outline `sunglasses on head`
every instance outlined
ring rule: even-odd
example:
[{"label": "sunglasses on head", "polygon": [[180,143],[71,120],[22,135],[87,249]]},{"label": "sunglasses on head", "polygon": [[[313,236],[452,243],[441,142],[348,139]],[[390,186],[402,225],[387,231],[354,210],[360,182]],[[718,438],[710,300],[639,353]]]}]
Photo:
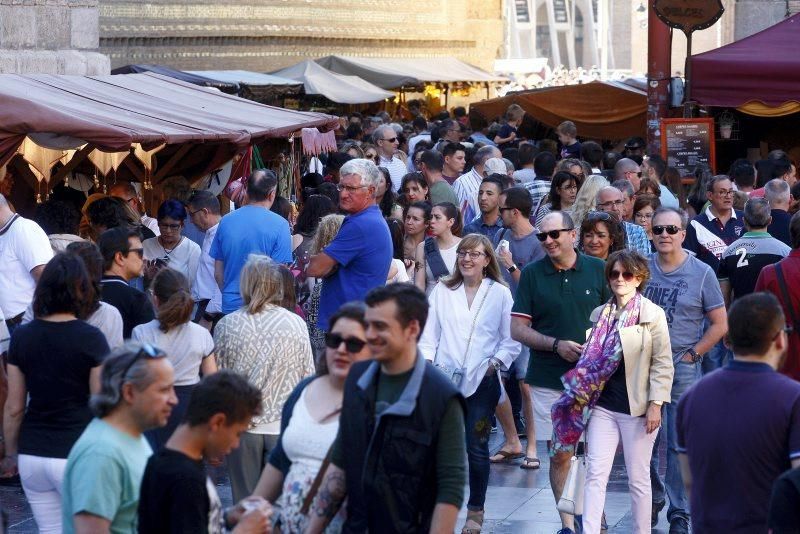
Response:
[{"label": "sunglasses on head", "polygon": [[624,281],[629,282],[633,280],[634,276],[633,272],[625,271],[620,271],[615,269],[610,271],[608,276],[609,280],[617,280],[621,275]]},{"label": "sunglasses on head", "polygon": [[602,211],[592,211],[586,214],[586,218],[589,220],[596,220],[607,221],[612,219],[612,217],[609,213]]},{"label": "sunglasses on head", "polygon": [[547,239],[549,237],[554,240],[558,239],[562,231],[563,232],[567,232],[572,230],[572,228],[566,228],[562,229],[553,230],[546,232],[541,232],[535,235],[540,242],[545,242]]},{"label": "sunglasses on head", "polygon": [[661,235],[665,231],[670,235],[674,235],[681,231],[681,228],[675,225],[660,225],[652,227],[652,233],[655,235]]},{"label": "sunglasses on head", "polygon": [[353,337],[345,338],[335,333],[325,333],[325,343],[328,348],[335,349],[339,348],[342,342],[344,342],[346,351],[350,353],[358,353],[363,349],[367,342],[363,340]]},{"label": "sunglasses on head", "polygon": [[166,357],[166,354],[158,348],[145,343],[127,365],[121,375],[122,383],[124,383],[125,377],[136,362],[143,358],[148,359],[157,359]]}]

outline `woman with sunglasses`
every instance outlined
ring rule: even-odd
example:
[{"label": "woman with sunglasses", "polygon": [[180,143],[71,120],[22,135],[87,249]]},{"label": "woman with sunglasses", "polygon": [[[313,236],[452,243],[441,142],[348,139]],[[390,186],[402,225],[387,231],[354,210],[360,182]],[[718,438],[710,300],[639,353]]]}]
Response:
[{"label": "woman with sunglasses", "polygon": [[538,227],[546,215],[552,211],[563,211],[570,212],[575,202],[578,193],[580,181],[576,175],[566,171],[559,171],[554,174],[552,178],[550,191],[546,199],[546,203],[541,206],[535,214],[535,222],[534,226]]},{"label": "woman with sunglasses", "polygon": [[[366,339],[365,309],[363,303],[347,303],[330,317],[330,331],[325,334],[325,371],[303,381],[294,389],[283,406],[281,421],[281,434],[253,494],[280,505],[279,520],[283,532],[304,532],[307,516],[300,511],[316,476],[337,434],[345,380],[353,363],[371,358]],[[342,513],[329,524],[325,532],[329,534],[341,531]]]},{"label": "woman with sunglasses", "polygon": [[448,276],[452,273],[456,263],[457,246],[461,240],[460,236],[462,228],[461,215],[458,209],[453,203],[443,202],[433,206],[429,226],[431,237],[427,237],[424,241],[417,246],[415,259],[417,267],[414,278],[415,284],[429,295],[441,277]]},{"label": "woman with sunglasses", "polygon": [[643,194],[636,197],[633,208],[634,223],[644,228],[650,242],[651,252],[656,252],[653,242],[652,225],[652,219],[655,212],[661,205],[659,197],[652,195]]},{"label": "woman with sunglasses", "polygon": [[240,287],[244,306],[220,319],[215,329],[214,338],[220,367],[242,374],[263,393],[262,413],[252,419],[250,428],[241,437],[240,447],[229,454],[227,463],[234,502],[238,502],[252,493],[266,464],[266,456],[276,443],[280,432],[281,409],[293,388],[304,378],[314,373],[314,365],[307,327],[300,317],[282,307],[283,295],[283,278],[278,265],[267,256],[252,254],[242,269]]},{"label": "woman with sunglasses", "polygon": [[624,231],[619,223],[615,221],[610,214],[600,211],[594,211],[587,214],[581,225],[579,235],[579,249],[586,254],[601,259],[605,261],[611,253],[624,248]]},{"label": "woman with sunglasses", "polygon": [[453,275],[443,279],[433,290],[429,297],[430,311],[419,345],[420,353],[450,377],[466,399],[467,407],[465,421],[470,488],[467,517],[462,534],[477,534],[481,531],[490,466],[489,445],[490,421],[500,398],[501,389],[498,370],[507,370],[521,349],[520,344],[511,339],[510,327],[513,299],[501,273],[493,248],[487,237],[477,234],[468,234],[457,246],[457,263]]},{"label": "woman with sunglasses", "polygon": [[34,319],[29,323],[18,326],[11,338],[8,353],[8,396],[5,404],[3,422],[5,442],[5,456],[0,463],[0,475],[11,476],[18,471],[40,533],[61,533],[62,485],[68,454],[92,418],[89,403],[90,394],[100,390],[100,369],[109,349],[103,332],[83,321],[91,312],[96,289],[81,258],[72,253],[60,253],[46,264],[35,290],[33,304]]},{"label": "woman with sunglasses", "polygon": [[183,203],[175,199],[168,199],[159,206],[157,217],[160,235],[156,237],[144,240],[142,244],[144,252],[145,266],[145,279],[148,284],[162,268],[168,267],[180,272],[188,279],[190,286],[194,283],[201,255],[200,247],[196,243],[182,235],[187,212]]},{"label": "woman with sunglasses", "polygon": [[652,507],[650,477],[650,461],[657,432],[661,424],[661,406],[670,399],[674,369],[667,321],[663,309],[643,296],[642,291],[650,276],[648,260],[635,251],[623,250],[611,254],[604,271],[614,297],[605,304],[595,309],[590,316],[593,326],[576,367],[561,378],[566,390],[552,408],[553,426],[553,449],[559,451],[572,451],[585,431],[587,446],[587,467],[584,491],[583,532],[593,534],[600,533],[607,485],[618,443],[622,441],[629,482],[634,534],[650,532]]}]

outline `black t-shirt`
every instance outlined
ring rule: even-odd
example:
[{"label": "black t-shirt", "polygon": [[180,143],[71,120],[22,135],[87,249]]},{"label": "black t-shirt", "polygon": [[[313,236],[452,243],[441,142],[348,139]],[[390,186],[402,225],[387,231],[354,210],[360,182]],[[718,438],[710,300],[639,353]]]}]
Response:
[{"label": "black t-shirt", "polygon": [[116,307],[120,313],[123,321],[123,337],[129,340],[134,327],[151,321],[155,318],[153,308],[145,293],[132,287],[121,277],[104,275],[101,281],[101,300]]},{"label": "black t-shirt", "polygon": [[627,391],[625,364],[624,358],[622,358],[617,368],[606,383],[598,400],[597,405],[610,411],[630,415],[630,408],[629,399]]},{"label": "black t-shirt", "polygon": [[67,458],[70,450],[93,417],[88,405],[90,394],[89,380],[91,369],[101,364],[110,350],[106,339],[100,330],[82,321],[54,322],[35,319],[30,323],[19,326],[14,332],[10,341],[8,361],[19,368],[25,376],[26,389],[30,397],[20,429],[19,453],[50,458]]},{"label": "black t-shirt", "polygon": [[143,534],[198,533],[220,533],[222,525],[221,505],[215,489],[205,473],[202,461],[194,460],[179,451],[164,448],[152,455],[148,461],[141,484],[138,512],[138,531]]},{"label": "black t-shirt", "polygon": [[770,504],[768,525],[771,530],[772,534],[800,534],[800,468],[795,468],[781,475],[774,484]]},{"label": "black t-shirt", "polygon": [[791,215],[786,211],[778,209],[772,209],[771,212],[772,221],[767,230],[771,236],[783,242],[787,245],[791,247],[792,245],[791,237],[789,227],[790,227]]}]

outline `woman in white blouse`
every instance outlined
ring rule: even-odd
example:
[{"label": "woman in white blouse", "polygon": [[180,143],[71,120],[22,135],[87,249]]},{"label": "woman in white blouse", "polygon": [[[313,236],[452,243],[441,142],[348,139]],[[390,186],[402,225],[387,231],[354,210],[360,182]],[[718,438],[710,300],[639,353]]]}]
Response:
[{"label": "woman in white blouse", "polygon": [[455,272],[436,286],[429,297],[430,311],[419,346],[421,353],[450,377],[466,399],[467,409],[465,418],[470,490],[467,519],[461,534],[475,534],[481,531],[490,466],[488,444],[491,427],[490,421],[501,395],[501,388],[497,370],[508,368],[521,349],[519,344],[511,339],[510,331],[512,296],[502,277],[491,243],[484,235],[470,234],[461,240],[457,248]]},{"label": "woman in white blouse", "polygon": [[417,246],[416,257],[417,269],[415,275],[415,284],[429,296],[440,278],[452,275],[456,261],[456,253],[461,233],[463,227],[459,210],[453,203],[443,202],[433,206],[429,226],[432,237],[427,238]]}]

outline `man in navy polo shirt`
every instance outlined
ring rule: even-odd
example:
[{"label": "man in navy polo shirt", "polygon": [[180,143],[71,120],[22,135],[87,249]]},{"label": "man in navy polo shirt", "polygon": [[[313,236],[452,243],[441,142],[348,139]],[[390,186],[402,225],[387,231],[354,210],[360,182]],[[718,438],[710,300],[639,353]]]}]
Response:
[{"label": "man in navy polo shirt", "polygon": [[728,534],[766,532],[770,495],[776,479],[789,468],[800,466],[800,384],[776,372],[784,357],[788,342],[785,316],[777,299],[769,293],[754,293],[736,300],[729,313],[729,338],[735,357],[726,367],[701,379],[680,400],[677,410],[677,447],[683,480],[690,497],[692,527],[694,532],[724,532]]},{"label": "man in navy polo shirt", "polygon": [[710,266],[716,273],[722,255],[728,246],[743,235],[745,231],[742,213],[733,209],[733,204],[735,189],[729,177],[721,174],[712,178],[707,187],[707,195],[710,205],[693,219],[687,228],[686,239],[683,246],[696,254],[699,259]]},{"label": "man in navy polo shirt", "polygon": [[356,300],[362,300],[371,289],[385,285],[391,262],[393,249],[390,232],[375,201],[375,194],[380,177],[380,172],[373,162],[365,159],[352,159],[340,168],[340,180],[338,186],[340,197],[339,207],[349,215],[345,219],[335,239],[320,253],[311,257],[307,270],[308,276],[325,278],[320,299],[318,327],[327,333],[329,317],[344,303]]}]

